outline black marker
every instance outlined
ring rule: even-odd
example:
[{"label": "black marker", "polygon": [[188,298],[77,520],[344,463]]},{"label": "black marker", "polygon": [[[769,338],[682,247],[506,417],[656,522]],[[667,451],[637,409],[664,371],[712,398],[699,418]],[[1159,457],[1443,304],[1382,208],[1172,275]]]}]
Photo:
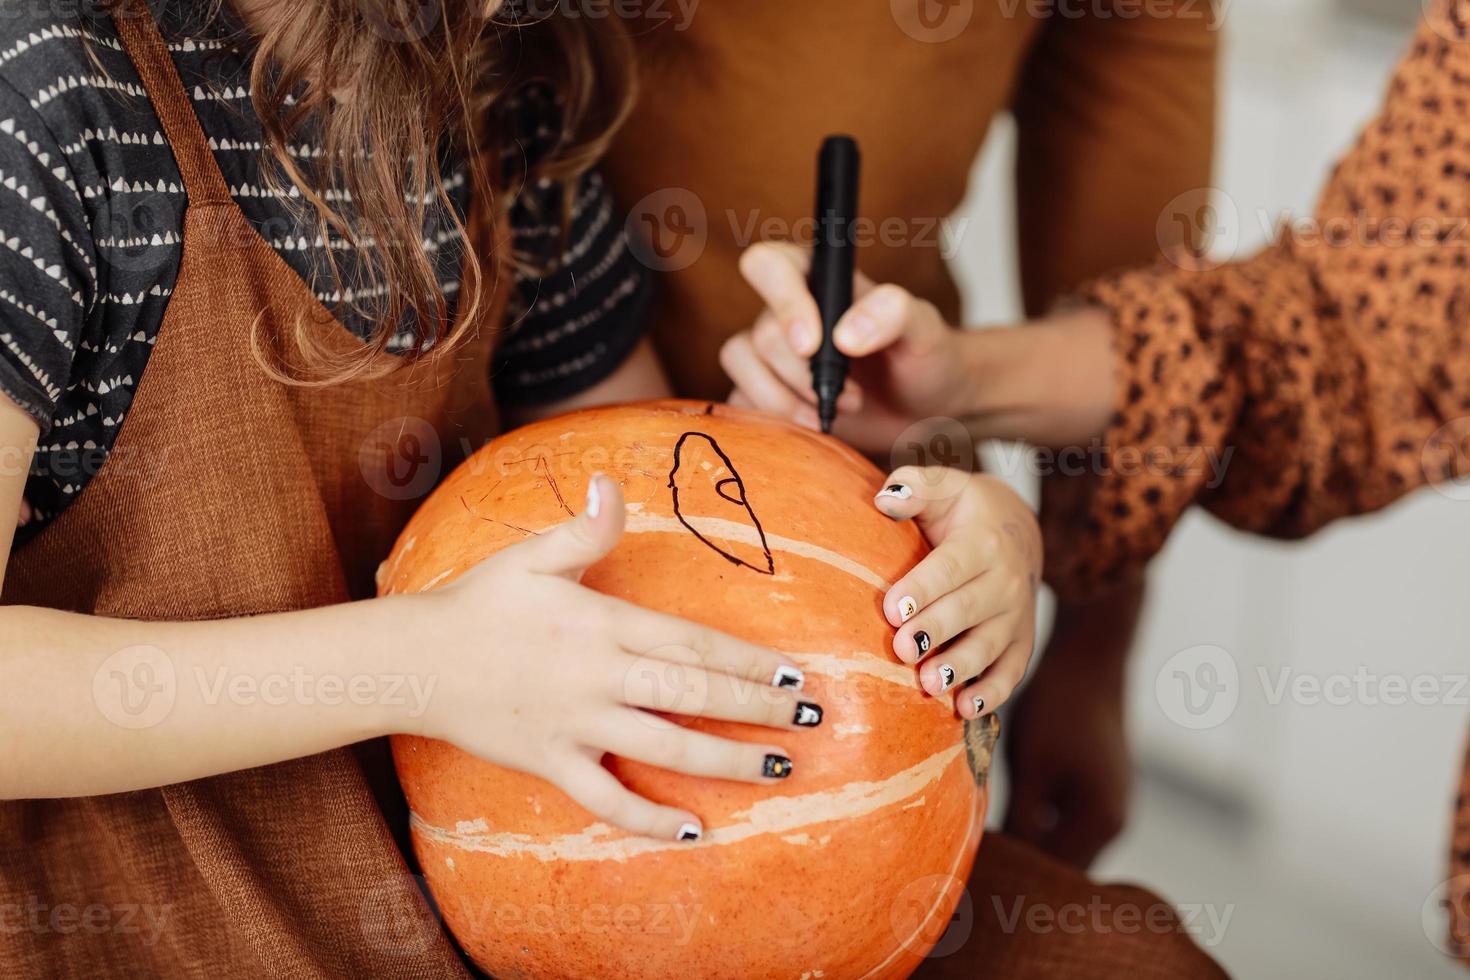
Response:
[{"label": "black marker", "polygon": [[847,136],[832,136],[823,141],[819,157],[816,214],[816,234],[808,283],[819,309],[822,322],[821,346],[811,359],[813,385],[818,401],[818,412],[822,431],[830,434],[836,415],[836,402],[843,389],[848,371],[848,359],[835,346],[833,335],[836,324],[852,303],[855,251],[851,227],[857,215],[860,157],[856,141]]}]

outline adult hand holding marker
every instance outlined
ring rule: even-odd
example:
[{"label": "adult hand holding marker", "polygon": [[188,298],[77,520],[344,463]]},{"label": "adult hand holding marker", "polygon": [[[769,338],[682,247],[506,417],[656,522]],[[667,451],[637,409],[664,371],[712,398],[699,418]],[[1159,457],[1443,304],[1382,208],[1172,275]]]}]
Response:
[{"label": "adult hand holding marker", "polygon": [[735,385],[730,404],[755,408],[824,432],[836,414],[834,433],[859,451],[885,457],[915,421],[937,418],[971,419],[996,407],[974,404],[981,395],[1010,400],[1016,386],[993,348],[983,350],[985,332],[951,329],[936,308],[896,283],[877,284],[854,267],[861,236],[857,221],[859,160],[857,146],[849,137],[835,136],[824,142],[820,156],[815,246],[810,249],[790,242],[762,242],[748,248],[739,261],[742,273],[767,306],[751,328],[731,338],[721,351],[721,364]]}]

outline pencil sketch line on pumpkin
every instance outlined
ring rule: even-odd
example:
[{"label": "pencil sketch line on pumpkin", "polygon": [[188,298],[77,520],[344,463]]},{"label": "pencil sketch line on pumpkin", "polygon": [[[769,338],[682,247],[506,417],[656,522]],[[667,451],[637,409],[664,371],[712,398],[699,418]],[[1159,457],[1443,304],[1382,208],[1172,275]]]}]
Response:
[{"label": "pencil sketch line on pumpkin", "polygon": [[561,509],[569,516],[576,517],[574,513],[566,503],[564,498],[554,477],[551,473],[549,464],[545,455],[538,458],[538,463],[543,475],[550,487]]},{"label": "pencil sketch line on pumpkin", "polygon": [[767,834],[790,835],[821,824],[852,820],[909,801],[943,776],[964,750],[957,745],[939,751],[909,768],[878,781],[855,781],[836,789],[795,796],[767,798],[731,815],[732,823],[708,828],[699,842],[670,841],[623,835],[607,823],[593,823],[579,832],[544,838],[510,831],[491,832],[485,819],[462,821],[452,830],[431,825],[416,813],[410,814],[414,831],[434,843],[468,852],[486,853],[502,857],[527,857],[543,861],[623,861],[649,853],[726,846]]}]

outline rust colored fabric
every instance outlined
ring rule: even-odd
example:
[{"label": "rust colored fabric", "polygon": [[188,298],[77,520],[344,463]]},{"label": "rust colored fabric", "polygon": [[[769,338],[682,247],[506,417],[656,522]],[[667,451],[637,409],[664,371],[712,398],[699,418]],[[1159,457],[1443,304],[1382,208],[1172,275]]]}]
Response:
[{"label": "rust colored fabric", "polygon": [[860,139],[864,155],[861,212],[871,223],[861,241],[860,265],[874,280],[896,282],[937,305],[951,323],[959,323],[961,301],[945,260],[973,229],[941,224],[964,200],[975,160],[995,114],[1011,110],[1018,121],[1017,185],[1021,271],[1027,307],[1040,312],[1064,289],[1120,265],[1147,261],[1158,250],[1157,217],[1174,196],[1208,183],[1213,145],[1216,33],[1209,3],[1176,5],[1179,16],[1139,16],[1138,5],[1073,4],[1063,16],[1053,4],[940,4],[919,0],[855,4],[841,0],[747,0],[704,5],[685,23],[650,26],[639,38],[643,86],[638,106],[603,166],[651,265],[661,271],[653,337],[680,395],[721,399],[730,389],[716,356],[726,338],[750,326],[761,307],[735,266],[740,250],[765,236],[810,237],[816,153],[823,135],[845,131]]},{"label": "rust colored fabric", "polygon": [[[486,282],[480,318],[457,326],[470,335],[451,357],[406,366],[383,381],[314,389],[273,382],[250,353],[251,329],[270,335],[293,327],[299,315],[346,347],[357,342],[247,222],[231,199],[154,22],[138,4],[117,24],[168,135],[188,191],[182,266],[153,354],[112,456],[72,507],[9,561],[3,600],[116,617],[161,620],[208,619],[319,606],[372,595],[375,566],[418,501],[396,487],[387,469],[400,451],[433,451],[421,441],[437,438],[446,455],[463,440],[476,443],[494,423],[486,367],[505,292]],[[378,742],[277,765],[154,790],[75,800],[39,800],[0,804],[0,894],[29,918],[20,928],[0,929],[0,959],[10,976],[59,978],[128,977],[457,977],[467,971],[423,899],[395,838],[391,769]],[[482,219],[470,227],[482,255],[502,255],[503,230]],[[414,447],[396,442],[404,432],[422,440]]]},{"label": "rust colored fabric", "polygon": [[1208,936],[1214,926],[1199,919],[1187,923],[1170,903],[1134,885],[1099,885],[1081,872],[1012,837],[987,832],[967,894],[944,937],[914,976],[915,980],[974,980],[978,977],[1002,977],[1011,980],[1070,980],[1077,977],[1140,980],[1203,980],[1228,976],[1195,942],[1194,935]]},{"label": "rust colored fabric", "polygon": [[[1465,287],[1470,261],[1470,151],[1466,107],[1470,92],[1470,1],[1435,0],[1388,86],[1385,104],[1334,171],[1314,215],[1320,235],[1289,235],[1249,260],[1213,267],[1183,258],[1104,279],[1087,292],[1114,315],[1119,404],[1100,446],[1120,463],[1052,501],[1045,511],[1048,578],[1063,595],[1081,596],[1134,576],[1159,549],[1182,512],[1196,502],[1236,528],[1286,538],[1300,538],[1339,518],[1380,509],[1423,485],[1470,475],[1470,356]],[[1469,937],[1470,801],[1461,790],[1450,868],[1458,889],[1453,930],[1462,943]],[[1222,480],[1208,459],[1224,460],[1231,453]],[[1125,454],[1156,465],[1121,465]]]}]

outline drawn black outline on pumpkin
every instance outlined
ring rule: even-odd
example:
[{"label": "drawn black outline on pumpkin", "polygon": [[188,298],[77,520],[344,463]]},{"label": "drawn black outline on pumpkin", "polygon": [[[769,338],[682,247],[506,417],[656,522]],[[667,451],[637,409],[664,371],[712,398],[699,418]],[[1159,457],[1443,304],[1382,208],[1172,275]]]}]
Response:
[{"label": "drawn black outline on pumpkin", "polygon": [[[750,504],[743,480],[733,462],[710,434],[696,430],[683,432],[675,445],[668,483],[672,496],[673,510],[680,523],[701,542],[733,564],[747,568],[759,574],[774,575],[774,559],[762,525]],[[730,476],[717,482],[714,489],[718,496],[744,508],[757,532],[767,567],[762,569],[723,549],[700,533],[685,517],[681,510],[680,491],[675,478],[681,464],[681,457],[685,443],[691,436],[702,438],[719,457]],[[732,496],[728,489],[731,484],[738,488],[739,498]]]}]

